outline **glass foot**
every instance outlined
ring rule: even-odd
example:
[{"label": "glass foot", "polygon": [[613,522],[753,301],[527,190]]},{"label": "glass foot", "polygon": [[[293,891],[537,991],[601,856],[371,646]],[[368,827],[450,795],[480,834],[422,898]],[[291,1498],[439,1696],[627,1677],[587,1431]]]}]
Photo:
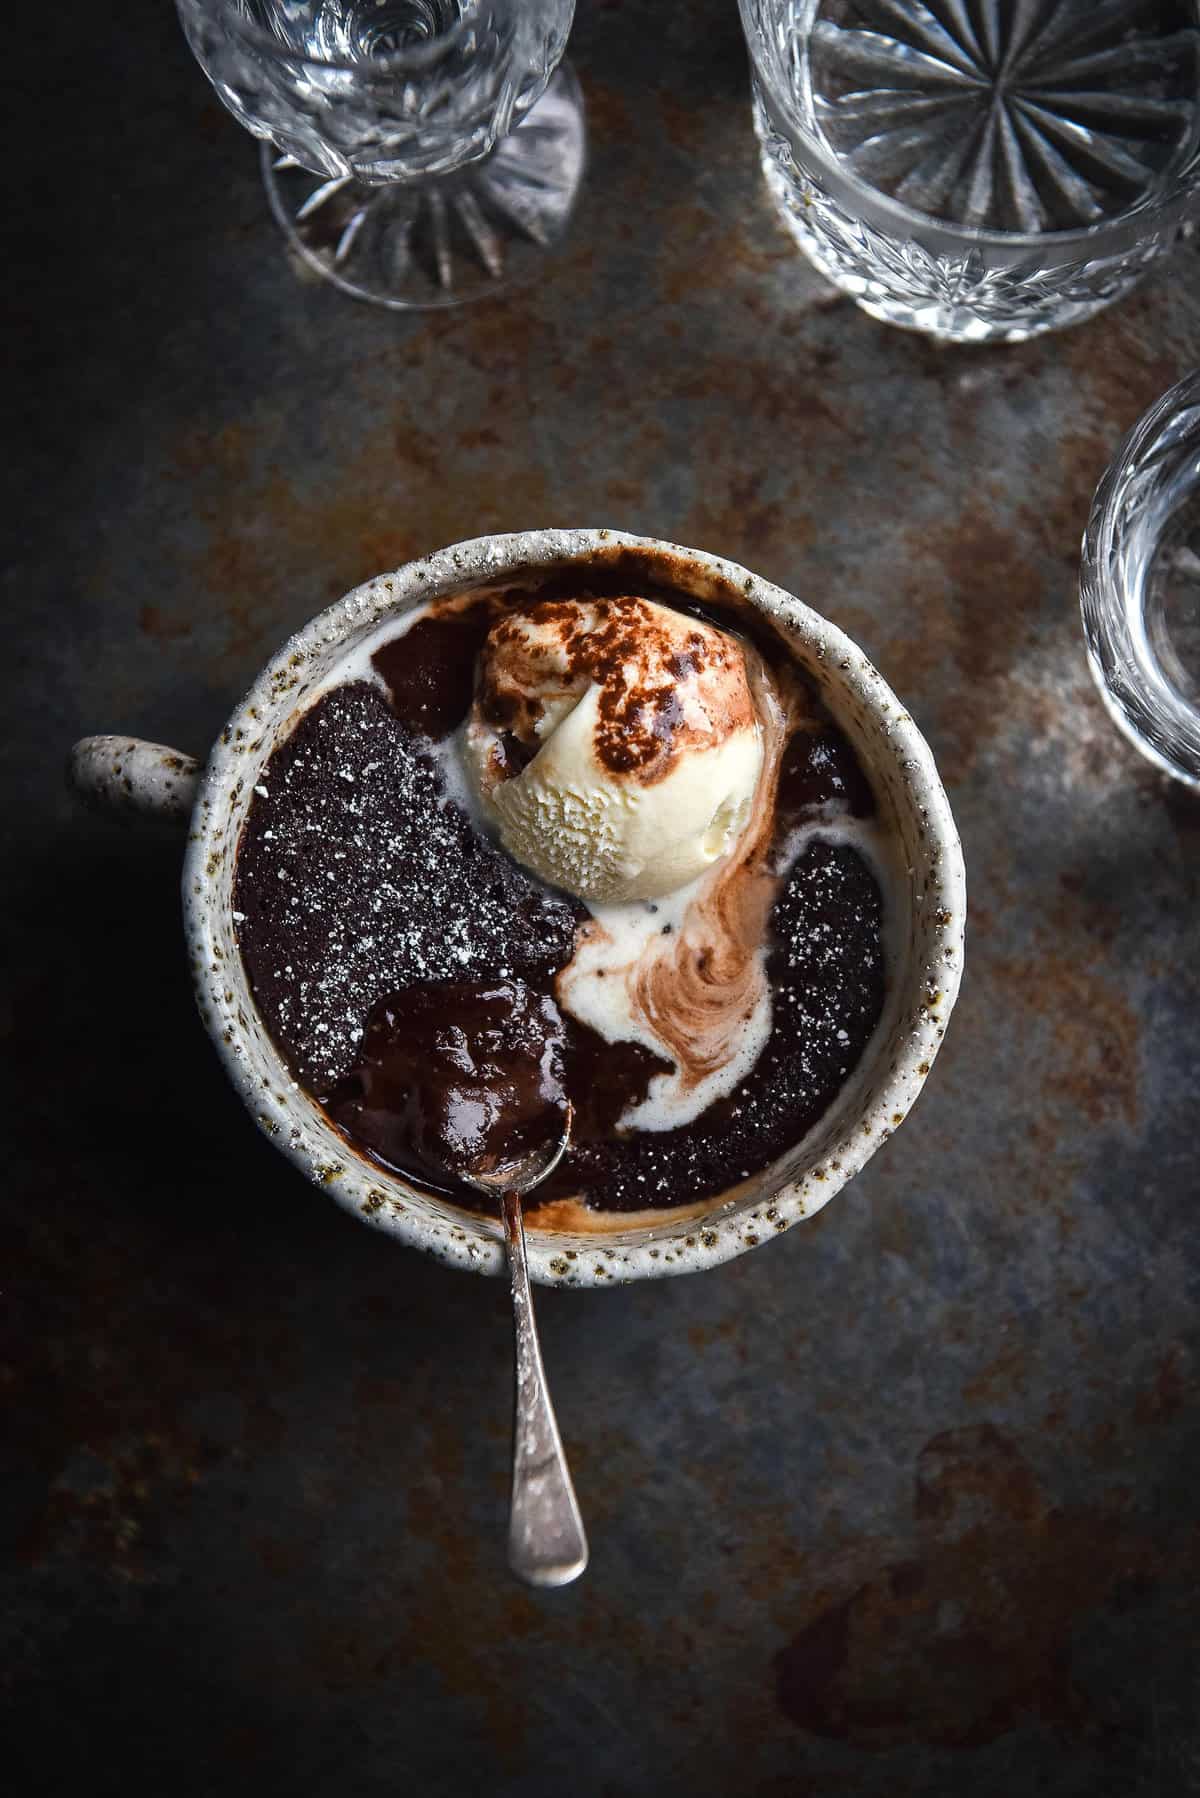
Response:
[{"label": "glass foot", "polygon": [[582,95],[572,69],[560,64],[541,99],[486,159],[450,175],[414,185],[400,183],[371,186],[312,173],[265,142],[260,155],[270,205],[292,248],[311,269],[352,296],[395,310],[443,308],[491,296],[535,278],[547,252],[561,238],[573,209],[584,168],[586,140]]}]

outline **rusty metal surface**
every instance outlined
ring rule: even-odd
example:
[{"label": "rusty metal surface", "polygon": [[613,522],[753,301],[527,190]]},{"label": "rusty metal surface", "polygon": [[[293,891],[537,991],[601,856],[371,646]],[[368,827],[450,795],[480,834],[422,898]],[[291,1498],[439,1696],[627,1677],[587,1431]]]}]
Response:
[{"label": "rusty metal surface", "polygon": [[[208,92],[163,4],[119,7],[70,59],[70,7],[26,22],[20,59],[53,75],[17,86],[18,141],[39,159],[16,186],[6,293],[18,488],[6,621],[7,1156],[4,1185],[4,1697],[14,1792],[357,1794],[676,1794],[1163,1798],[1200,1790],[1200,1441],[1196,1427],[1200,805],[1150,772],[1109,726],[1085,674],[1075,604],[1076,550],[1090,492],[1120,432],[1198,357],[1200,270],[1190,248],[1125,307],[1059,339],[985,353],[943,350],[876,325],[822,288],[771,219],[758,175],[733,5],[583,4],[573,46],[589,104],[593,164],[573,243],[543,290],[465,314],[397,322],[294,276],[268,219],[253,148]],[[544,1347],[595,1554],[581,1586],[546,1596],[515,1589],[502,1566],[510,1373],[505,1291],[394,1250],[299,1182],[242,1115],[193,1017],[180,956],[175,849],[77,816],[59,785],[62,755],[77,733],[116,727],[203,751],[258,664],[290,629],[363,577],[460,536],[545,523],[609,523],[733,555],[827,611],[860,640],[910,705],[938,753],[963,833],[973,905],[966,983],[945,1051],[916,1113],[862,1177],[812,1224],[714,1274],[614,1292],[540,1294]]]}]

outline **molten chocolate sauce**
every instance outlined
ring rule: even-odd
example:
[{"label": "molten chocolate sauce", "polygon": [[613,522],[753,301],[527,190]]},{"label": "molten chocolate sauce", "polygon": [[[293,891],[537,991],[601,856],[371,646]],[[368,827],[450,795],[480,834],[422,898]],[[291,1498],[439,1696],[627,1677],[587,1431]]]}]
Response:
[{"label": "molten chocolate sauce", "polygon": [[534,993],[522,980],[459,982],[413,985],[379,1001],[370,1013],[354,1068],[330,1093],[325,1107],[338,1126],[388,1165],[409,1168],[440,1184],[452,1170],[479,1174],[508,1164],[560,1137],[566,1114],[563,1018],[550,995]]}]

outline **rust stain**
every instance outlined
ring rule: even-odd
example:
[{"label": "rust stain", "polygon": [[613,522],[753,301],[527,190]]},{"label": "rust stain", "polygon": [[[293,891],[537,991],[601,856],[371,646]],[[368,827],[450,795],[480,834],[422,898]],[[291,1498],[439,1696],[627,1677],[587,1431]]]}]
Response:
[{"label": "rust stain", "polygon": [[172,450],[172,459],[176,473],[190,480],[215,475],[233,484],[249,478],[256,443],[254,431],[242,423],[232,422],[214,431],[188,430],[175,440]]},{"label": "rust stain", "polygon": [[711,142],[712,119],[708,109],[690,104],[669,90],[663,89],[658,94],[658,106],[664,134],[671,145],[686,156],[697,156],[701,154]]},{"label": "rust stain", "polygon": [[1179,838],[1188,839],[1200,836],[1200,793],[1183,787],[1177,782],[1143,767],[1139,770],[1143,779],[1143,790],[1149,802],[1161,805]]},{"label": "rust stain", "polygon": [[[790,262],[797,252],[789,237],[762,233],[758,216],[732,220],[692,200],[678,202],[663,214],[662,239],[667,250],[657,277],[659,300],[667,307],[693,306],[707,294],[721,293],[723,306],[731,299],[724,286],[735,275],[762,277],[772,272],[781,262]],[[782,381],[781,371],[776,370],[776,381]]]},{"label": "rust stain", "polygon": [[268,1537],[258,1537],[254,1543],[254,1549],[266,1572],[278,1579],[293,1580],[300,1576],[308,1560],[306,1548],[295,1542],[288,1542]]},{"label": "rust stain", "polygon": [[[670,534],[747,564],[759,573],[794,587],[797,556],[820,539],[819,494],[832,440],[843,444],[857,437],[862,421],[852,406],[835,407],[821,379],[807,380],[803,370],[782,381],[766,361],[712,355],[701,372],[691,369],[672,375],[671,401],[691,402],[688,454],[696,475],[693,499]],[[745,431],[729,431],[728,416],[746,420]]]},{"label": "rust stain", "polygon": [[1172,1344],[1158,1360],[1152,1384],[1139,1392],[1134,1404],[1134,1417],[1137,1424],[1145,1429],[1171,1420],[1182,1412],[1188,1404],[1191,1385],[1189,1378],[1188,1355],[1183,1345],[1177,1342]]},{"label": "rust stain", "polygon": [[161,1507],[174,1506],[186,1498],[201,1476],[198,1447],[151,1433],[124,1443],[120,1449],[91,1455],[92,1476],[82,1492],[65,1483],[62,1475],[49,1486],[43,1507],[28,1523],[17,1545],[18,1558],[26,1565],[38,1565],[61,1553],[94,1564],[114,1578],[140,1584],[153,1577],[147,1560],[161,1545]]},{"label": "rust stain", "polygon": [[[1137,387],[1147,403],[1171,373],[1166,363],[1131,350],[1137,334],[1115,314],[1102,335],[1120,339],[1120,371],[1114,388],[1107,372],[1093,368],[1097,342],[1074,368],[1070,415],[1043,479],[1015,491],[993,475],[965,484],[948,525],[923,516],[905,530],[907,577],[902,606],[883,611],[882,670],[927,718],[943,772],[953,785],[968,778],[982,752],[1001,740],[1010,759],[1024,743],[1063,743],[1064,779],[1091,784],[1110,782],[1121,755],[1084,668],[1074,601],[1080,542],[1096,485],[1131,417],[1123,380],[1130,355],[1138,368]],[[1044,348],[1028,345],[1013,364],[984,357],[974,373],[958,358],[906,343],[904,352],[938,388],[931,403],[964,459],[977,460],[981,448],[977,404],[1036,379],[1061,380],[1061,368]],[[922,454],[896,445],[892,460],[908,486],[944,476]],[[1091,329],[1077,335],[1072,355]]]},{"label": "rust stain", "polygon": [[223,660],[239,665],[261,659],[289,631],[360,582],[452,541],[496,530],[525,528],[554,514],[545,475],[535,463],[516,474],[498,470],[489,459],[485,440],[474,453],[471,479],[465,479],[453,439],[444,443],[403,416],[389,429],[390,442],[370,441],[314,492],[304,491],[277,470],[243,489],[234,508],[220,500],[212,507],[210,534],[197,571],[203,590],[211,595],[228,625]]},{"label": "rust stain", "polygon": [[[1076,1121],[1082,1116],[1095,1126],[1123,1124],[1133,1129],[1139,1121],[1139,1069],[1142,1020],[1122,991],[1095,970],[1062,956],[1061,939],[1053,938],[1038,957],[991,957],[986,970],[989,983],[1000,988],[1015,1040],[1021,1042],[1032,1063],[1027,1070],[1027,1090],[1036,1091],[1048,1116],[1064,1115]],[[1044,1047],[1039,1048],[1028,1026],[1035,1020],[1042,1026]]]},{"label": "rust stain", "polygon": [[892,1254],[902,1261],[912,1263],[918,1261],[930,1248],[929,1227],[925,1219],[914,1207],[902,1202],[894,1202],[881,1207],[875,1220],[873,1242],[876,1253]]},{"label": "rust stain", "polygon": [[[550,382],[558,394],[568,390],[578,377],[574,362],[558,342],[558,326],[550,324],[520,295],[494,300],[475,314],[469,336],[463,336],[451,314],[435,315],[424,325],[425,354],[456,353],[492,384],[492,394],[498,394],[498,415],[512,428],[515,396],[535,394]],[[578,282],[585,281],[590,252],[587,246],[573,241],[564,255],[558,279]],[[411,376],[413,353],[420,354],[421,343],[418,338],[395,370]]]},{"label": "rust stain", "polygon": [[[712,409],[714,401],[726,402],[730,414],[754,421],[755,433],[763,433],[763,456],[747,455],[749,433],[731,432],[724,406],[712,426],[724,448],[724,457],[746,471],[756,467],[761,473],[773,466],[782,452],[790,462],[815,448],[825,457],[831,432],[841,441],[862,441],[862,415],[831,391],[825,376],[800,368],[792,368],[784,380],[768,361],[714,354],[705,358],[703,367],[672,376],[670,393],[674,399],[695,402],[700,409]],[[711,464],[702,456],[697,465],[707,472]]]},{"label": "rust stain", "polygon": [[748,471],[731,471],[725,480],[715,480],[694,509],[687,526],[689,535],[719,553],[732,554],[759,572],[769,567],[783,554],[785,544],[797,548],[813,538],[813,527],[801,511],[789,502],[789,496],[764,498],[757,475]]},{"label": "rust stain", "polygon": [[1047,1433],[1055,1434],[1062,1430],[1069,1416],[1069,1395],[1064,1392],[1056,1392],[1051,1397],[1050,1402],[1043,1416],[1042,1427]]},{"label": "rust stain", "polygon": [[703,1324],[698,1323],[689,1325],[687,1332],[689,1342],[694,1350],[701,1351],[720,1343],[736,1342],[743,1323],[738,1317],[727,1317],[711,1323]]},{"label": "rust stain", "polygon": [[500,433],[490,426],[481,426],[476,428],[459,431],[458,442],[461,448],[468,451],[483,448],[499,448],[503,441]]},{"label": "rust stain", "polygon": [[[987,703],[987,689],[1007,676],[1032,639],[1043,600],[1043,577],[1017,529],[1004,526],[1002,496],[973,499],[949,526],[911,526],[904,532],[912,572],[905,585],[904,604],[894,610],[895,625],[879,655],[888,677],[903,695],[920,695],[937,708],[937,747],[944,774],[955,782],[965,779],[983,742],[999,722],[998,710]],[[1001,516],[999,523],[984,515],[985,503]],[[973,696],[970,705],[961,700],[964,689]],[[946,678],[949,666],[962,680]]]},{"label": "rust stain", "polygon": [[1162,308],[1151,287],[1143,288],[1122,304],[1098,315],[1078,332],[1066,332],[1053,346],[1071,377],[1080,412],[1093,415],[1109,436],[1109,454],[1138,417],[1180,377],[1185,368],[1177,359],[1162,352]]},{"label": "rust stain", "polygon": [[644,500],[644,487],[638,480],[614,475],[605,484],[606,503],[613,507],[614,528],[623,528],[620,523],[621,515],[632,515]]},{"label": "rust stain", "polygon": [[638,137],[625,94],[618,88],[603,83],[589,73],[583,82],[589,133],[595,143],[615,145],[635,143]]},{"label": "rust stain", "polygon": [[1081,424],[1064,430],[1058,442],[1055,459],[1055,478],[1040,485],[1036,501],[1020,505],[1016,513],[1023,538],[1070,575],[1072,584],[1077,574],[1081,541],[1096,488],[1116,448],[1118,439],[1102,426]]},{"label": "rust stain", "polygon": [[[433,1665],[447,1691],[472,1698],[481,1705],[498,1766],[510,1770],[519,1764],[530,1721],[527,1699],[515,1689],[496,1650],[514,1603],[520,1617],[520,1601],[504,1583],[501,1570],[503,1497],[497,1493],[495,1536],[487,1542],[488,1562],[483,1562],[477,1532],[466,1526],[471,1498],[463,1468],[463,1432],[458,1414],[434,1414],[425,1418],[420,1459],[405,1487],[407,1534],[428,1552],[437,1576],[414,1587],[401,1620],[390,1614],[386,1598],[348,1626],[346,1641],[336,1645],[352,1671],[365,1663],[369,1645],[386,1644],[391,1668]],[[374,1383],[364,1390],[373,1402],[404,1392],[405,1382]]]},{"label": "rust stain", "polygon": [[[169,1529],[190,1507],[215,1469],[278,1443],[276,1408],[264,1393],[247,1393],[227,1436],[189,1420],[189,1406],[200,1395],[231,1392],[248,1365],[277,1381],[288,1380],[297,1350],[286,1320],[246,1316],[230,1299],[229,1245],[212,1219],[197,1228],[147,1208],[134,1232],[94,1219],[84,1236],[71,1196],[49,1187],[29,1213],[21,1255],[44,1299],[38,1329],[27,1331],[8,1389],[22,1478],[31,1491],[21,1529],[21,1555],[30,1566],[86,1564],[105,1578],[146,1584],[160,1577]],[[181,1256],[189,1262],[185,1296],[171,1292],[171,1329],[163,1334],[161,1306],[147,1301],[156,1279]],[[175,1117],[167,1091],[156,1088],[146,1060],[135,1066],[140,1119],[149,1094],[169,1131],[187,1128],[183,1112]],[[127,919],[103,917],[118,967]],[[189,1092],[196,1074],[185,1055],[176,1075]],[[159,945],[142,937],[147,956],[156,958]],[[156,990],[159,999],[171,989],[165,975]]]},{"label": "rust stain", "polygon": [[963,1396],[971,1405],[982,1404],[1010,1391],[1025,1392],[1027,1365],[1026,1344],[1019,1340],[1005,1345],[963,1388]]},{"label": "rust stain", "polygon": [[192,628],[191,619],[175,617],[156,605],[148,604],[141,608],[138,621],[139,629],[145,634],[163,640],[171,640],[190,636]]},{"label": "rust stain", "polygon": [[1111,890],[1106,881],[1104,867],[1096,865],[1093,855],[1089,853],[1079,866],[1064,868],[1058,871],[1058,894],[1046,904],[1046,917],[1058,933],[1059,941],[1073,940],[1088,943],[1088,962],[1096,960],[1101,952],[1109,952],[1123,924],[1120,914],[1113,908]]},{"label": "rust stain", "polygon": [[1097,1507],[1050,1507],[1020,1449],[990,1423],[934,1436],[918,1457],[914,1496],[917,1553],[885,1565],[854,1589],[819,1604],[774,1661],[779,1709],[802,1730],[874,1751],[913,1743],[960,1749],[984,1746],[1034,1716],[1060,1728],[1079,1729],[1088,1723],[1088,1705],[1070,1677],[1072,1636],[1102,1607],[1127,1596],[1146,1597],[1166,1570],[1162,1550],[1129,1521],[1119,1494]]},{"label": "rust stain", "polygon": [[917,1520],[947,1525],[969,1519],[972,1524],[998,1514],[1016,1521],[1030,1522],[1040,1517],[1044,1509],[1035,1476],[1016,1445],[989,1422],[974,1426],[942,1432],[930,1439],[919,1455],[915,1472],[914,1515]]},{"label": "rust stain", "polygon": [[374,1631],[364,1630],[361,1616],[351,1615],[341,1621],[323,1621],[309,1657],[309,1666],[315,1678],[326,1691],[337,1693],[360,1693],[388,1679],[393,1672],[397,1656],[389,1642]]}]

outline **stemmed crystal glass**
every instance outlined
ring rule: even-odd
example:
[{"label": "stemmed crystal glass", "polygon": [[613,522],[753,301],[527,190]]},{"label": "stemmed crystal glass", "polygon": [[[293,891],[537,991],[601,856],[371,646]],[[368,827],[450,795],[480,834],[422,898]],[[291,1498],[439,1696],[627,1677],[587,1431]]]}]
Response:
[{"label": "stemmed crystal glass", "polygon": [[585,141],[582,101],[572,71],[560,65],[573,17],[574,0],[175,0],[188,42],[222,102],[263,143],[262,167],[272,209],[292,247],[312,269],[350,294],[395,309],[452,305],[531,276],[567,225],[583,172]]}]

